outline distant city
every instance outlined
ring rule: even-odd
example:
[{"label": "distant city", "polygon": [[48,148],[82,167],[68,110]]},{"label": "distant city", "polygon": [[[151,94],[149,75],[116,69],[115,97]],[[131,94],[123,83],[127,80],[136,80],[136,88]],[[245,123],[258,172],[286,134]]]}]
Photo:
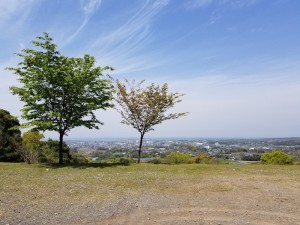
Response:
[{"label": "distant city", "polygon": [[[158,157],[165,157],[166,154],[173,151],[178,151],[195,156],[200,153],[204,153],[215,158],[240,161],[256,161],[261,154],[275,149],[285,151],[296,158],[300,158],[300,138],[273,138],[251,139],[221,139],[213,138],[209,139],[199,138],[150,138],[146,138],[143,143],[142,153],[142,157],[146,159]],[[103,160],[115,157],[137,157],[137,152],[139,141],[139,139],[129,138],[101,138],[97,139],[70,139],[65,141],[72,150],[89,157],[93,160]]]}]

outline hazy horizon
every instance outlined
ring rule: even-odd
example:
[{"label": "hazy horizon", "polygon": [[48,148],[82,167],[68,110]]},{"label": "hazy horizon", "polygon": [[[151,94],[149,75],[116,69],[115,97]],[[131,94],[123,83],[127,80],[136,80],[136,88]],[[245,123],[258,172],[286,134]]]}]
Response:
[{"label": "hazy horizon", "polygon": [[[300,137],[195,137],[197,136],[191,137],[193,136],[189,137],[188,136],[184,137],[176,136],[178,137],[170,136],[161,137],[149,136],[150,137],[145,136],[143,140],[148,140],[153,139],[158,140],[162,139],[163,140],[168,139],[173,140],[181,140],[179,139],[186,140],[201,140],[199,139],[206,140],[239,140],[237,139],[245,140],[249,140],[254,139],[252,140],[267,139],[300,139]],[[127,140],[139,140],[140,137],[137,135],[138,136],[133,136],[125,137],[127,136],[116,137],[118,136],[112,137],[78,137],[80,136],[70,137],[66,136],[63,140],[82,140],[80,139],[89,140],[106,140],[110,139],[114,140],[118,139],[123,140],[129,139]],[[51,139],[55,139],[55,136],[52,136]]]}]

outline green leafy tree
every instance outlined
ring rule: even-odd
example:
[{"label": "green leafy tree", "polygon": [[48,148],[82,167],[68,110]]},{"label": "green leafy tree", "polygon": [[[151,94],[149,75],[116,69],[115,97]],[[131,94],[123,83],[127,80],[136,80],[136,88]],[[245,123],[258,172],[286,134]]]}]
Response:
[{"label": "green leafy tree", "polygon": [[90,129],[94,128],[99,129],[98,124],[102,124],[95,116],[93,111],[99,109],[105,109],[112,106],[109,101],[112,99],[112,93],[110,81],[102,78],[104,70],[111,69],[110,67],[95,67],[95,58],[87,54],[82,58],[73,58],[64,56],[59,53],[56,46],[52,41],[48,34],[44,32],[44,36],[38,36],[36,41],[32,42],[36,49],[24,49],[17,55],[23,59],[16,67],[7,68],[19,76],[19,82],[24,85],[21,87],[12,86],[11,89],[13,94],[19,95],[21,99],[25,104],[22,117],[28,121],[22,126],[29,127],[33,127],[38,130],[44,131],[48,130],[58,132],[60,145],[59,150],[59,164],[63,163],[63,138],[71,129],[80,126],[84,126]]},{"label": "green leafy tree", "polygon": [[140,134],[140,139],[138,153],[138,163],[140,163],[140,160],[144,135],[149,131],[154,130],[153,126],[160,124],[166,120],[175,119],[188,114],[186,112],[180,113],[167,113],[168,110],[181,101],[180,98],[183,94],[175,93],[169,93],[168,89],[168,85],[166,83],[161,86],[153,84],[153,83],[149,86],[143,88],[142,85],[145,81],[142,81],[137,84],[133,81],[132,83],[126,80],[124,84],[117,80],[115,81],[116,100],[120,107],[118,110],[122,117],[122,123],[133,126]]},{"label": "green leafy tree", "polygon": [[20,159],[20,155],[18,151],[21,147],[22,141],[21,134],[20,130],[16,128],[20,125],[18,119],[10,114],[9,112],[3,109],[0,109],[0,161],[19,161]]},{"label": "green leafy tree", "polygon": [[22,148],[20,149],[20,153],[24,161],[30,164],[38,161],[38,159],[41,149],[43,142],[40,140],[45,136],[37,131],[31,130],[26,132],[25,132],[22,137]]}]

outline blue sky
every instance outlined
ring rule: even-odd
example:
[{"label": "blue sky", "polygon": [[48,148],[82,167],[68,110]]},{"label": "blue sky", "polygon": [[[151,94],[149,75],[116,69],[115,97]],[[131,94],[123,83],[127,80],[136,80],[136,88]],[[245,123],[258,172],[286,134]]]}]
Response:
[{"label": "blue sky", "polygon": [[[29,42],[45,31],[50,33],[62,54],[80,57],[87,53],[96,57],[98,66],[108,65],[114,67],[113,76],[120,79],[126,78],[139,80],[143,79],[160,84],[167,82],[171,90],[185,94],[182,102],[173,110],[191,112],[187,117],[166,122],[156,127],[154,132],[149,133],[148,137],[280,137],[299,136],[300,114],[300,1],[294,0],[141,0],[0,0],[0,47],[0,107],[9,111],[14,115],[19,116],[22,105],[17,96],[11,94],[7,87],[17,84],[17,77],[10,72],[3,69],[8,66],[15,66],[20,60],[13,54],[24,48],[33,46]],[[131,127],[120,124],[121,118],[114,110],[96,111],[97,116],[105,125],[99,130],[90,130],[83,128],[76,128],[69,133],[69,138],[86,137],[134,137],[139,134]],[[50,137],[56,137],[56,133],[45,133]]]}]

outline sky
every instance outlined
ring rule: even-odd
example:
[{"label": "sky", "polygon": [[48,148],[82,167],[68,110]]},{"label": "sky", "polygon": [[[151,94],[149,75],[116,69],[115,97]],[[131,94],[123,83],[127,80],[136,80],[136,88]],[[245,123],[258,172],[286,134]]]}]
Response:
[{"label": "sky", "polygon": [[[85,53],[95,56],[98,66],[111,66],[116,70],[109,74],[118,79],[145,80],[147,84],[154,83],[159,84],[168,83],[170,91],[183,93],[182,101],[171,110],[177,112],[189,112],[189,116],[165,122],[157,126],[146,137],[252,138],[279,137],[300,137],[300,111],[300,1],[294,0],[111,0],[0,0],[0,108],[7,110],[22,122],[20,110],[23,104],[18,97],[11,94],[9,87],[18,84],[16,75],[4,68],[14,66],[21,60],[15,54],[26,48],[33,48],[31,41],[44,32],[49,33],[61,54],[74,57],[82,57]],[[138,137],[139,133],[131,127],[120,123],[122,117],[113,109],[95,111],[97,118],[105,124],[98,130],[90,130],[83,127],[75,128],[68,133],[68,138],[81,138]],[[51,132],[45,132],[46,137],[57,138],[58,134]]]}]

